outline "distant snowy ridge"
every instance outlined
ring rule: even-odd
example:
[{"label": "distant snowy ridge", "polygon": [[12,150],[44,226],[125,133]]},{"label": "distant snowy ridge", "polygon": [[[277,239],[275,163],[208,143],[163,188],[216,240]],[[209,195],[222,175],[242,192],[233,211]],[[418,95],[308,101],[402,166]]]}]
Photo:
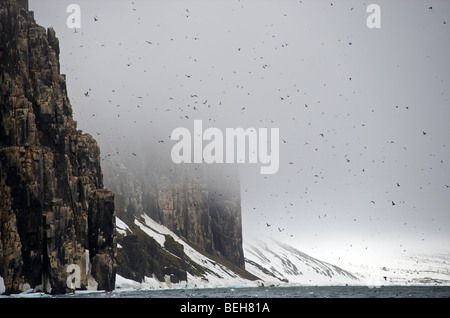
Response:
[{"label": "distant snowy ridge", "polygon": [[417,285],[450,286],[450,253],[438,253],[434,254],[416,254],[406,255],[398,259],[393,260],[389,263],[381,266],[369,265],[355,265],[349,264],[348,267],[353,273],[357,273],[362,279],[365,285],[372,286],[405,285]]},{"label": "distant snowy ridge", "polygon": [[334,265],[319,260],[304,253],[293,247],[275,240],[269,240],[263,241],[259,239],[252,239],[249,241],[244,241],[244,254],[246,258],[246,270],[259,277],[267,284],[272,285],[280,285],[284,284],[293,285],[360,285],[361,283],[358,277],[347,271]]}]

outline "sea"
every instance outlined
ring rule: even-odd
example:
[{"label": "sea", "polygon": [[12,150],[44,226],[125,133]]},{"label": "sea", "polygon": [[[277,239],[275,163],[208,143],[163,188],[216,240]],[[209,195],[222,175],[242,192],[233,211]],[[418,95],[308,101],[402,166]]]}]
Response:
[{"label": "sea", "polygon": [[346,318],[354,316],[359,317],[369,315],[384,316],[388,313],[395,316],[416,315],[421,312],[427,316],[440,315],[449,308],[450,286],[382,286],[378,287],[356,286],[305,286],[273,287],[241,287],[206,288],[184,288],[136,290],[115,290],[110,292],[100,291],[90,292],[82,291],[61,295],[48,295],[41,293],[31,293],[7,296],[0,296],[0,314],[7,311],[9,307],[15,310],[20,309],[25,316],[34,315],[38,312],[48,312],[54,308],[64,308],[65,312],[93,315],[97,312],[103,316],[153,316],[162,314],[166,317],[180,317],[186,314],[194,314],[198,316],[234,316],[240,314],[254,314],[279,317],[299,316],[313,314],[329,315],[343,314]]},{"label": "sea", "polygon": [[379,286],[375,287],[369,286],[293,286],[271,287],[241,287],[237,286],[233,287],[207,288],[181,288],[159,289],[118,289],[110,292],[102,291],[77,291],[70,293],[59,295],[50,295],[38,292],[36,293],[31,292],[7,296],[3,295],[0,298],[114,298],[450,298],[450,286],[436,285],[438,286]]},{"label": "sea", "polygon": [[185,289],[181,288],[163,289],[125,290],[123,291],[117,290],[109,292],[91,292],[77,291],[74,293],[52,296],[56,298],[157,298],[450,298],[450,286],[381,286],[377,287],[357,286],[285,286],[281,287],[232,287],[210,288],[191,288]]}]

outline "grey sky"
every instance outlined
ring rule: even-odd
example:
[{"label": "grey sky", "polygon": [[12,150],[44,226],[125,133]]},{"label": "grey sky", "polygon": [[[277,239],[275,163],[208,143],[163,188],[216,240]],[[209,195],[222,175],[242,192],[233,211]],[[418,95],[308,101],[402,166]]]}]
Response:
[{"label": "grey sky", "polygon": [[[99,142],[104,155],[117,149],[124,153],[145,153],[144,147],[170,155],[169,143],[162,144],[176,127],[193,128],[193,119],[203,119],[204,127],[280,127],[280,171],[272,176],[259,175],[259,165],[240,165],[244,235],[268,235],[290,242],[306,252],[327,258],[358,254],[360,258],[380,257],[381,253],[410,251],[449,250],[450,228],[450,10],[450,1],[375,1],[381,8],[381,29],[368,29],[366,23],[368,2],[359,1],[277,1],[261,0],[205,1],[80,1],[30,0],[30,8],[41,25],[55,28],[61,47],[61,72],[67,74],[68,94],[80,129],[93,135]],[[81,6],[81,28],[76,33],[66,26],[66,8],[72,2]]]}]

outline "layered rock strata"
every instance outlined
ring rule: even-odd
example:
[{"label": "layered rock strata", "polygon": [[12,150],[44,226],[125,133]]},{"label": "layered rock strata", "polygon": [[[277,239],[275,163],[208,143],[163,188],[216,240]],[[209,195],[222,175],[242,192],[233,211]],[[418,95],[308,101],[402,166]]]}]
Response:
[{"label": "layered rock strata", "polygon": [[213,256],[220,257],[238,267],[244,269],[244,259],[242,243],[242,223],[240,199],[240,186],[237,168],[230,165],[186,164],[176,165],[166,160],[158,159],[156,155],[148,155],[146,164],[133,166],[132,162],[128,162],[128,167],[118,163],[105,164],[105,184],[115,192],[116,198],[116,206],[118,215],[125,220],[132,216],[137,218],[144,213],[159,223],[165,226],[187,242]]},{"label": "layered rock strata", "polygon": [[[67,94],[65,76],[60,74],[59,57],[59,42],[52,28],[46,29],[36,24],[32,12],[28,11],[28,1],[2,0],[0,4],[0,153],[0,274],[6,293],[13,293],[32,288],[55,294],[70,291],[68,277],[76,277],[74,283],[81,289],[94,288],[110,290],[114,288],[116,266],[114,228],[114,193],[103,188],[103,178],[100,162],[100,150],[95,140],[89,135],[77,130],[77,124],[72,117],[72,109]],[[75,274],[73,268],[80,269]]]}]

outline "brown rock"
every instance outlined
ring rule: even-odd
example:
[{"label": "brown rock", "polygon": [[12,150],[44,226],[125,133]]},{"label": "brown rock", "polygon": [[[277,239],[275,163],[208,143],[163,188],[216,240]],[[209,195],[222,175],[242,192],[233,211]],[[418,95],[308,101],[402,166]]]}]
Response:
[{"label": "brown rock", "polygon": [[193,245],[213,256],[221,257],[238,267],[244,269],[244,259],[242,243],[242,224],[240,198],[240,188],[237,170],[234,166],[220,165],[177,165],[165,162],[156,156],[149,157],[145,169],[113,163],[105,166],[105,183],[116,193],[116,205],[118,216],[123,219],[139,217],[143,212]]},{"label": "brown rock", "polygon": [[75,264],[80,267],[80,284],[84,290],[95,279],[99,289],[113,290],[115,278],[114,196],[111,191],[103,189],[103,179],[100,163],[100,149],[92,137],[77,130],[76,123],[72,118],[72,108],[67,97],[65,77],[59,73],[59,42],[53,29],[46,30],[36,23],[26,1],[3,0],[0,5],[0,42],[2,46],[0,54],[0,220],[0,275],[4,281],[7,293],[21,292],[25,285],[53,293],[63,293],[69,291],[66,280],[69,274],[66,270],[68,265]]}]

